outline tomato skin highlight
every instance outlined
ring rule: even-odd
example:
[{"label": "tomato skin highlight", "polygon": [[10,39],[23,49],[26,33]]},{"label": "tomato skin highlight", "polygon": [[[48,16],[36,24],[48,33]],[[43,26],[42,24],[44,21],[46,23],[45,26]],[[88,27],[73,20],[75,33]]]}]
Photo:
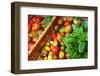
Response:
[{"label": "tomato skin highlight", "polygon": [[32,25],[32,31],[35,31],[39,29],[40,25],[41,24],[35,23]]},{"label": "tomato skin highlight", "polygon": [[51,34],[51,38],[54,39],[56,39],[57,35],[55,34]]},{"label": "tomato skin highlight", "polygon": [[60,49],[58,46],[53,46],[52,51],[54,55],[59,55]]},{"label": "tomato skin highlight", "polygon": [[72,25],[71,24],[71,22],[67,20],[64,22],[64,26]]}]

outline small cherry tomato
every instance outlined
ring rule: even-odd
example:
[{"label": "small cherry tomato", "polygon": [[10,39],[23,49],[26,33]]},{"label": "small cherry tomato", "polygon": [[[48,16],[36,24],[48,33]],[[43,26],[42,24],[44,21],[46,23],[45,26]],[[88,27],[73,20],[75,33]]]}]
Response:
[{"label": "small cherry tomato", "polygon": [[52,50],[53,54],[55,55],[59,55],[60,49],[58,46],[54,46]]},{"label": "small cherry tomato", "polygon": [[64,26],[72,25],[71,24],[71,22],[67,20],[64,22]]},{"label": "small cherry tomato", "polygon": [[62,35],[59,33],[57,33],[57,39],[60,43],[61,41]]},{"label": "small cherry tomato", "polygon": [[69,56],[67,52],[65,55],[66,60],[67,59],[68,59]]},{"label": "small cherry tomato", "polygon": [[36,23],[40,23],[43,19],[43,17],[37,16],[36,19]]},{"label": "small cherry tomato", "polygon": [[54,39],[58,36],[55,34],[51,34],[51,38]]},{"label": "small cherry tomato", "polygon": [[39,29],[40,25],[41,24],[35,23],[32,25],[32,31],[35,31]]},{"label": "small cherry tomato", "polygon": [[66,19],[71,22],[73,21],[73,17],[71,16],[67,16]]}]

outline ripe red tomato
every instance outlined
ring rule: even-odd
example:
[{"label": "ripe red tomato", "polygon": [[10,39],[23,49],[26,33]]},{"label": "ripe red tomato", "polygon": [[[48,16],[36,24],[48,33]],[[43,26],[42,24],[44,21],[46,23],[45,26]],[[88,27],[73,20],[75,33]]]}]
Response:
[{"label": "ripe red tomato", "polygon": [[32,31],[35,31],[39,29],[40,25],[41,24],[35,23],[32,25]]},{"label": "ripe red tomato", "polygon": [[60,49],[58,46],[53,46],[52,51],[54,55],[59,55]]},{"label": "ripe red tomato", "polygon": [[36,19],[36,23],[40,23],[43,19],[43,17],[37,16]]},{"label": "ripe red tomato", "polygon": [[54,39],[58,36],[55,34],[51,34],[51,38]]},{"label": "ripe red tomato", "polygon": [[36,18],[38,17],[34,16],[32,18],[32,23],[35,23],[36,22]]}]

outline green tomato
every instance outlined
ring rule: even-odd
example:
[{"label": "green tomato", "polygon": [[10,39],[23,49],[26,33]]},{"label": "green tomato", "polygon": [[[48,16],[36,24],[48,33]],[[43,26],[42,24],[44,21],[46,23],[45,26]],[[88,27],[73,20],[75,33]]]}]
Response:
[{"label": "green tomato", "polygon": [[63,52],[65,49],[65,48],[66,47],[62,46],[60,47]]},{"label": "green tomato", "polygon": [[65,31],[64,27],[60,28],[59,31],[60,33],[64,33]]},{"label": "green tomato", "polygon": [[75,18],[74,18],[73,22],[74,24],[79,25],[81,24],[81,19],[77,17]]},{"label": "green tomato", "polygon": [[50,41],[50,43],[52,46],[54,42],[52,41]]},{"label": "green tomato", "polygon": [[45,44],[48,46],[50,46],[50,43],[48,42]]},{"label": "green tomato", "polygon": [[48,55],[48,60],[53,60],[53,57],[50,55]]},{"label": "green tomato", "polygon": [[54,41],[53,46],[57,46],[58,44],[58,42],[56,41]]},{"label": "green tomato", "polygon": [[48,51],[50,51],[50,50],[49,46],[45,46],[44,49]]}]

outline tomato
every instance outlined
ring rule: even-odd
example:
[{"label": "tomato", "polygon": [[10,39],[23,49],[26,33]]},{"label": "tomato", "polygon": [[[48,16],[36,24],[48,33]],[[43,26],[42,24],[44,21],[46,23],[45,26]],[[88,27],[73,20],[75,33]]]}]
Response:
[{"label": "tomato", "polygon": [[66,60],[67,59],[68,59],[69,56],[67,52],[65,55]]},{"label": "tomato", "polygon": [[67,16],[67,18],[66,19],[71,22],[73,21],[73,17],[71,16]]},{"label": "tomato", "polygon": [[72,27],[73,26],[69,25],[65,27],[65,31],[66,33],[70,33],[72,31]]},{"label": "tomato", "polygon": [[58,59],[58,56],[54,55],[53,54],[53,59]]},{"label": "tomato", "polygon": [[64,51],[60,51],[59,54],[59,58],[62,59],[64,58]]},{"label": "tomato", "polygon": [[32,22],[35,23],[36,21],[36,16],[33,16],[32,18]]},{"label": "tomato", "polygon": [[41,47],[42,46],[47,42],[45,40],[41,40],[40,43]]},{"label": "tomato", "polygon": [[62,35],[59,33],[57,33],[57,38],[58,42],[61,42]]},{"label": "tomato", "polygon": [[43,19],[43,17],[37,16],[33,16],[31,20],[29,20],[28,24],[32,26],[34,23],[38,23],[39,24]]},{"label": "tomato", "polygon": [[31,30],[31,26],[32,25],[28,24],[28,32],[32,31]]},{"label": "tomato", "polygon": [[56,39],[57,35],[55,34],[51,34],[51,38],[54,39]]},{"label": "tomato", "polygon": [[71,22],[67,20],[64,22],[64,26],[72,25],[71,24]]},{"label": "tomato", "polygon": [[32,39],[33,43],[35,43],[38,39],[38,37],[35,37]]},{"label": "tomato", "polygon": [[73,23],[77,25],[80,25],[81,23],[81,19],[79,18],[74,18]]},{"label": "tomato", "polygon": [[63,20],[61,19],[59,19],[58,22],[59,25],[63,25]]},{"label": "tomato", "polygon": [[41,24],[35,23],[32,25],[32,31],[35,31],[39,29],[40,25]]},{"label": "tomato", "polygon": [[54,46],[52,44],[50,47],[50,50],[52,50]]},{"label": "tomato", "polygon": [[28,49],[30,50],[32,48],[33,42],[29,42],[31,43],[28,43]]},{"label": "tomato", "polygon": [[37,16],[36,19],[36,23],[40,23],[43,19],[43,17]]},{"label": "tomato", "polygon": [[52,51],[54,55],[59,55],[60,49],[58,46],[53,46]]},{"label": "tomato", "polygon": [[55,25],[54,28],[57,32],[57,29],[58,31],[59,25]]}]

